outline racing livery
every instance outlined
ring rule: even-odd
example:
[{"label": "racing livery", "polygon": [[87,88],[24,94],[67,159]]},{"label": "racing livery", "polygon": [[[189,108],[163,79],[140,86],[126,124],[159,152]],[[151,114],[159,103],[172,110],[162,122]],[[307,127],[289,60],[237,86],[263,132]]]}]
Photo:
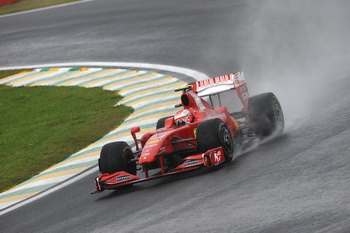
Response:
[{"label": "racing livery", "polygon": [[[217,166],[231,161],[239,147],[254,139],[281,135],[284,128],[284,119],[280,103],[274,94],[270,92],[257,95],[250,97],[243,72],[239,72],[192,83],[186,86],[178,88],[174,91],[182,91],[179,104],[175,106],[181,108],[175,115],[159,119],[156,125],[156,129],[138,138],[136,134],[140,131],[140,127],[133,127],[130,131],[135,143],[135,151],[125,142],[114,142],[104,145],[100,153],[99,166],[100,173],[95,179],[96,193],[101,192],[106,189],[115,189],[121,186],[130,186],[136,183],[152,179],[205,167]],[[220,93],[235,90],[243,106],[242,111],[230,113],[226,106],[221,106]],[[215,109],[212,96],[219,96],[219,106]]]}]

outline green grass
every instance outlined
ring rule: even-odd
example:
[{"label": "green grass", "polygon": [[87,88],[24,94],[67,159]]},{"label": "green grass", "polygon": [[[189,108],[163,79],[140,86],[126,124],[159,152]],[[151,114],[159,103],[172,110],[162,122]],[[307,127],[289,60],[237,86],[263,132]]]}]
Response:
[{"label": "green grass", "polygon": [[[0,85],[0,183],[0,192],[22,182],[43,170],[85,147],[103,136],[119,124],[133,111],[130,107],[122,106],[114,106],[121,97],[114,92],[102,90],[101,88],[61,87],[12,87]],[[17,71],[0,72],[0,78]]]},{"label": "green grass", "polygon": [[72,2],[78,1],[80,0],[21,0],[21,1],[11,4],[0,7],[0,15],[2,15],[12,13],[40,8],[55,5]]}]

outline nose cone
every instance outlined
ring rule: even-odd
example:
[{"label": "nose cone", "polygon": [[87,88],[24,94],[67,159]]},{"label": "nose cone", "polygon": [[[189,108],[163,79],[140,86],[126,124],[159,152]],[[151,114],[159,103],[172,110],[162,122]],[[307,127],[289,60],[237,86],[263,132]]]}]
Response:
[{"label": "nose cone", "polygon": [[155,161],[156,160],[157,160],[156,154],[157,154],[162,144],[161,138],[160,140],[157,135],[153,135],[147,142],[145,145],[145,146],[142,151],[141,155],[139,158],[138,163],[141,165],[145,163],[150,163]]},{"label": "nose cone", "polygon": [[172,153],[174,149],[171,143],[171,141],[173,137],[173,133],[174,132],[171,131],[167,132],[158,132],[149,138],[149,139],[146,143],[138,160],[138,164],[150,163],[158,160],[160,158],[156,155],[161,152],[167,154],[168,154]]},{"label": "nose cone", "polygon": [[139,164],[141,165],[145,163],[150,163],[155,161],[155,157],[154,156],[150,156],[149,153],[144,154],[146,155],[141,155],[139,159]]}]

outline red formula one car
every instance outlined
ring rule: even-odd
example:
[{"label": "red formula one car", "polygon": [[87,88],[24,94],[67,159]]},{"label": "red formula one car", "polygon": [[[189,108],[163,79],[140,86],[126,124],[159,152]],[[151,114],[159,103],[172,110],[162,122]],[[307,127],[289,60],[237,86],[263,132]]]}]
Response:
[{"label": "red formula one car", "polygon": [[[131,128],[131,134],[135,142],[136,151],[132,151],[131,147],[126,142],[114,142],[104,145],[101,151],[99,162],[100,173],[95,179],[96,189],[95,193],[101,192],[106,189],[115,189],[121,186],[126,186],[152,179],[205,167],[217,166],[231,161],[238,148],[253,139],[268,137],[274,135],[281,135],[284,128],[284,118],[280,104],[276,97],[273,93],[266,93],[250,97],[243,73],[239,72],[193,83],[175,90],[183,92],[180,99],[181,103],[176,106],[182,108],[175,115],[159,119],[155,130],[147,133],[138,139],[136,133],[140,132],[140,127]],[[213,98],[217,97],[216,101],[221,105],[220,93],[236,90],[243,107],[241,111],[230,113],[226,106],[214,108]],[[136,175],[139,169],[142,176]]]}]

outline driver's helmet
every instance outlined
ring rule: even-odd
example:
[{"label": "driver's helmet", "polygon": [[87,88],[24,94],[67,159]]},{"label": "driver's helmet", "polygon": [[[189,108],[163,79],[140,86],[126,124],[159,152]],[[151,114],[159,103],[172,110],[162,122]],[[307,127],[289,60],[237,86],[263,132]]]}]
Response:
[{"label": "driver's helmet", "polygon": [[179,111],[175,114],[174,119],[174,121],[175,125],[179,125],[186,124],[192,122],[194,118],[192,114],[189,110],[185,109]]}]

